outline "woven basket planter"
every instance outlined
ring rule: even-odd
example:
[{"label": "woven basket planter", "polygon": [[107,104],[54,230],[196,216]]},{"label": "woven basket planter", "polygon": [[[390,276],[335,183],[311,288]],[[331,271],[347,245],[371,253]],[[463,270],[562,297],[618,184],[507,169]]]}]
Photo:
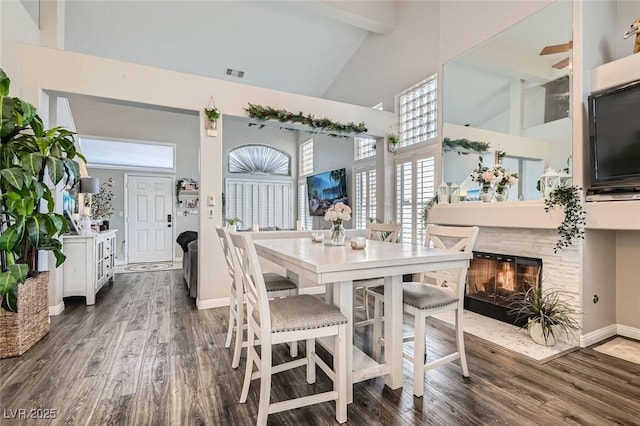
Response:
[{"label": "woven basket planter", "polygon": [[0,358],[5,358],[22,355],[49,332],[48,292],[49,272],[42,272],[36,277],[27,279],[24,284],[18,284],[18,313],[12,313],[0,308]]}]

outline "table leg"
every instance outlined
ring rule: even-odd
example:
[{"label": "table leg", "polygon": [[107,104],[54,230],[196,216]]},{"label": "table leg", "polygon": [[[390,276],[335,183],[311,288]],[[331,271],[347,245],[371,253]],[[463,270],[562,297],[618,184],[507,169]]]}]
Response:
[{"label": "table leg", "polygon": [[341,312],[345,315],[348,320],[346,331],[347,353],[346,360],[347,382],[347,403],[353,403],[353,281],[343,281],[332,285],[328,285],[327,290],[331,289],[333,296],[333,303],[340,308]]},{"label": "table leg", "polygon": [[403,312],[402,305],[402,276],[384,277],[384,315],[385,319],[384,324],[384,354],[385,362],[391,364],[391,373],[385,377],[385,384],[392,389],[397,389],[403,386],[403,361],[402,348],[403,350],[402,327]]}]

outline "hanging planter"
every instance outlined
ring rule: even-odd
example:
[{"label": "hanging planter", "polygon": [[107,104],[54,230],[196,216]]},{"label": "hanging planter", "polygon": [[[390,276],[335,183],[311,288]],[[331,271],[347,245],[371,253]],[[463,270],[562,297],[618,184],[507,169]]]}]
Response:
[{"label": "hanging planter", "polygon": [[207,125],[206,123],[207,136],[213,137],[217,137],[217,121],[220,117],[220,113],[216,107],[212,95],[210,98],[209,104],[205,109],[204,107],[204,112],[207,117]]},{"label": "hanging planter", "polygon": [[388,146],[389,152],[395,153],[399,144],[399,137],[394,133],[390,133],[387,138],[388,138]]}]

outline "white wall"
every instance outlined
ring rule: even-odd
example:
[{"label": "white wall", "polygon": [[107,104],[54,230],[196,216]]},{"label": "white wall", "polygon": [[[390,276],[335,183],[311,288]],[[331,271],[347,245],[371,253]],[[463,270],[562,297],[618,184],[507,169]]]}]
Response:
[{"label": "white wall", "polygon": [[324,94],[324,98],[337,100],[370,107],[382,101],[385,111],[395,111],[394,96],[398,93],[438,71],[438,7],[441,2],[431,1],[397,1],[396,6],[397,19],[395,29],[383,36],[376,34],[369,34],[367,38]]},{"label": "white wall", "polygon": [[0,62],[1,66],[12,81],[11,90],[11,96],[20,96],[20,77],[18,65],[18,47],[20,43],[28,43],[37,44],[40,40],[40,32],[36,23],[28,13],[23,4],[20,0],[2,0],[0,3]]},{"label": "white wall", "polygon": [[[108,100],[96,100],[78,96],[70,96],[70,104],[79,135],[131,140],[176,144],[176,172],[167,174],[179,178],[187,178],[199,179],[199,117],[193,112],[160,110],[151,106],[145,107],[141,105],[127,105]],[[113,170],[90,168],[89,175],[100,178],[101,183],[112,177],[114,181],[114,216],[110,221],[110,229],[118,229],[117,240],[117,261],[126,261],[123,242],[125,238],[124,208],[124,177],[125,173],[146,174],[157,174],[147,172],[118,169]],[[194,215],[185,216],[174,210],[174,238],[185,230],[198,231],[199,223],[198,216]],[[174,243],[174,257],[181,258],[183,250]]]},{"label": "white wall", "polygon": [[[640,259],[640,231],[618,231],[616,235],[615,292],[616,298],[616,323],[625,326],[632,327],[640,331],[640,316],[638,309],[640,306],[640,289],[638,277],[638,259]],[[610,278],[607,285],[611,285]]]}]

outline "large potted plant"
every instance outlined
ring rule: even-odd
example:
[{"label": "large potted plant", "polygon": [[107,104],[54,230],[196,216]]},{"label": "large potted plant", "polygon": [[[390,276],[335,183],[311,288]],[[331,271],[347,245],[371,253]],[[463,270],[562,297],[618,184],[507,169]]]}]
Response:
[{"label": "large potted plant", "polygon": [[575,318],[576,311],[570,304],[561,290],[555,289],[549,289],[543,290],[541,285],[529,283],[527,291],[514,294],[512,300],[510,314],[515,316],[517,321],[522,319],[529,320],[526,324],[533,342],[546,346],[554,346],[559,336],[568,334],[579,329],[579,325]]},{"label": "large potted plant", "polygon": [[55,212],[55,200],[51,187],[63,182],[69,186],[79,181],[79,164],[73,159],[77,157],[84,159],[75,149],[72,131],[57,127],[46,131],[41,120],[33,106],[21,99],[9,96],[10,78],[0,69],[0,259],[0,295],[2,299],[0,314],[0,358],[22,354],[48,332],[48,273],[38,274],[38,250],[51,251],[56,259],[56,266],[61,265],[65,259],[59,237],[67,230],[65,218]]}]

